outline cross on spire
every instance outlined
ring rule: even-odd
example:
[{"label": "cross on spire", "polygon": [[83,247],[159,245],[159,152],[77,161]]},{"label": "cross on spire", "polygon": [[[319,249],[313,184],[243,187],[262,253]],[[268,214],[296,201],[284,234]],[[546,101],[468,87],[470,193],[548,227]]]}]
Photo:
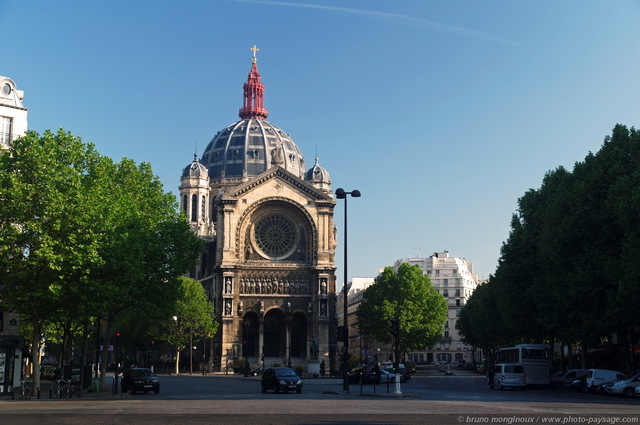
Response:
[{"label": "cross on spire", "polygon": [[253,51],[253,60],[252,58],[253,63],[256,63],[257,59],[256,58],[256,52],[260,50],[260,49],[257,48],[255,44],[254,45],[250,50]]}]

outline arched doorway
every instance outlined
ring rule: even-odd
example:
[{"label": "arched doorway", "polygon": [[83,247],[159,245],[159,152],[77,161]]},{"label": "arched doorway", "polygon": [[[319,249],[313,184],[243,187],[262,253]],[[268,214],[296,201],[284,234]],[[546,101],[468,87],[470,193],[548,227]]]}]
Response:
[{"label": "arched doorway", "polygon": [[276,357],[283,358],[285,355],[286,346],[285,315],[280,309],[272,309],[265,314],[264,323],[264,353],[265,357]]},{"label": "arched doorway", "polygon": [[242,357],[255,357],[259,356],[258,337],[259,339],[259,318],[255,313],[249,312],[243,317],[242,326]]}]

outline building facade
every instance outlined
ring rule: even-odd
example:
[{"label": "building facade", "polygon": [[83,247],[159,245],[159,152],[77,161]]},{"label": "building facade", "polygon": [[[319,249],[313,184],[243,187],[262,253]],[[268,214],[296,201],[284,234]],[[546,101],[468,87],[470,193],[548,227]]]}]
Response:
[{"label": "building facade", "polygon": [[0,149],[5,150],[9,148],[13,140],[18,137],[24,135],[27,130],[27,110],[23,104],[24,91],[16,89],[16,85],[14,81],[7,77],[0,76]]},{"label": "building facade", "polygon": [[441,340],[432,347],[425,347],[425,351],[418,351],[411,353],[411,359],[417,362],[428,362],[448,363],[461,361],[472,361],[472,348],[463,343],[455,325],[462,308],[479,283],[477,275],[473,273],[473,265],[465,259],[450,256],[448,251],[434,253],[429,258],[409,258],[397,260],[393,266],[395,270],[402,264],[418,265],[424,274],[428,275],[435,288],[448,300],[448,316],[444,326]]},{"label": "building facade", "polygon": [[[372,347],[380,345],[373,341],[369,341],[362,337],[359,331],[357,316],[357,311],[358,307],[362,301],[365,290],[374,283],[374,278],[366,277],[353,277],[348,286],[347,299],[347,321],[348,335],[349,341],[348,348],[350,355],[357,355],[360,360],[366,362],[372,359]],[[340,291],[337,295],[337,306],[336,306],[338,326],[342,326],[344,322],[344,291]],[[342,352],[344,345],[340,342],[337,349]]]},{"label": "building facade", "polygon": [[[18,386],[21,375],[23,340],[19,335],[20,318],[18,312],[0,311],[0,393],[7,393],[14,386]],[[24,135],[27,129],[27,110],[23,104],[24,91],[17,90],[15,82],[9,78],[0,76],[0,151],[9,149],[16,138]]]},{"label": "building facade", "polygon": [[207,243],[192,277],[201,281],[214,306],[220,329],[211,342],[209,363],[216,369],[226,368],[244,357],[252,364],[289,364],[311,374],[318,373],[322,360],[328,370],[335,362],[335,263],[336,231],[333,220],[335,201],[328,172],[319,165],[316,157],[314,165],[307,170],[303,156],[289,134],[266,120],[268,113],[264,103],[264,86],[258,71],[254,45],[251,68],[244,87],[244,100],[239,112],[240,119],[219,131],[205,149],[201,159],[196,158],[183,170],[180,188],[180,207],[188,217],[193,231]]}]

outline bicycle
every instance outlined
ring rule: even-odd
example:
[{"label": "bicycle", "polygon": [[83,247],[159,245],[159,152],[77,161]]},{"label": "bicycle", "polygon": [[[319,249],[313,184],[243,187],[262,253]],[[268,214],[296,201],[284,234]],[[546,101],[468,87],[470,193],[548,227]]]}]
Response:
[{"label": "bicycle", "polygon": [[63,379],[65,378],[61,378],[55,381],[55,385],[51,389],[50,394],[50,398],[71,398],[72,392],[71,393],[70,381]]},{"label": "bicycle", "polygon": [[72,397],[81,398],[83,394],[83,388],[79,381],[71,380],[69,381],[70,389],[70,397]]},{"label": "bicycle", "polygon": [[32,393],[31,383],[28,381],[20,379],[19,381],[21,386],[14,388],[14,394],[15,392],[17,398],[20,399],[30,400]]}]

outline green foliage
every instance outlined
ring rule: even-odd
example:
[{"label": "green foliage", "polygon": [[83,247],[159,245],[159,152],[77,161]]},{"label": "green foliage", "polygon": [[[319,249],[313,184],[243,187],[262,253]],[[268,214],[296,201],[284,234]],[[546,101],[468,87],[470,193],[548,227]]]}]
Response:
[{"label": "green foliage", "polygon": [[188,346],[190,337],[193,338],[194,342],[201,338],[214,335],[217,331],[218,327],[218,323],[213,320],[214,314],[212,303],[208,299],[200,282],[195,280],[184,277],[180,277],[178,280],[180,284],[180,295],[175,305],[175,309],[166,311],[165,310],[163,319],[160,323],[158,331],[161,335],[161,338],[177,349],[178,351]]},{"label": "green foliage", "polygon": [[0,153],[0,265],[3,272],[0,294],[4,309],[18,310],[32,329],[32,357],[49,323],[65,323],[65,329],[71,330],[79,324],[94,323],[94,318],[105,313],[126,315],[127,310],[152,318],[157,310],[166,310],[175,302],[179,289],[178,277],[195,265],[202,243],[190,230],[185,220],[178,214],[176,200],[170,193],[163,192],[161,184],[147,163],[137,165],[127,158],[116,164],[110,158],[99,155],[92,144],[86,144],[61,128],[56,134],[48,130],[41,136],[32,130],[14,142],[11,151]]},{"label": "green foliage", "polygon": [[[640,254],[640,132],[618,124],[596,154],[590,153],[569,172],[561,167],[546,174],[539,190],[530,190],[519,199],[517,212],[512,221],[509,238],[503,245],[498,268],[487,284],[477,289],[462,311],[458,326],[466,341],[479,346],[493,346],[497,344],[558,339],[566,344],[577,343],[594,346],[613,333],[624,335],[640,322],[635,308],[640,302],[640,270],[637,266]],[[479,324],[478,318],[486,318]]]},{"label": "green foliage", "polygon": [[375,279],[375,283],[367,288],[363,295],[363,300],[358,309],[358,323],[362,335],[370,335],[376,340],[391,344],[390,320],[394,318],[400,319],[400,351],[404,352],[419,349],[432,345],[441,338],[443,327],[447,317],[447,303],[445,299],[431,284],[428,276],[424,275],[418,266],[411,266],[403,263],[398,269],[397,273],[390,267],[385,268],[383,272]]}]

